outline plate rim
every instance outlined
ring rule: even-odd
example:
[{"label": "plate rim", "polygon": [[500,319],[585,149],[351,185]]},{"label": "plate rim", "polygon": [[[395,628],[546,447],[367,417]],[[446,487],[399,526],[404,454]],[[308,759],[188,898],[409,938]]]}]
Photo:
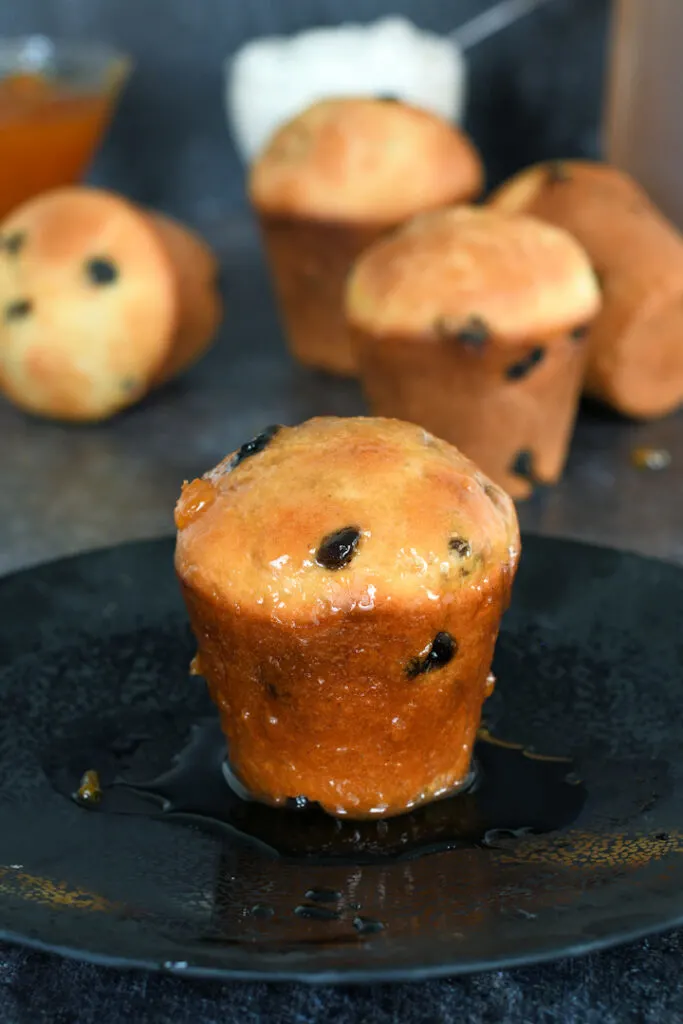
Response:
[{"label": "plate rim", "polygon": [[679,913],[669,921],[645,926],[614,936],[603,936],[555,949],[526,953],[511,957],[483,960],[473,963],[449,963],[404,967],[372,967],[367,969],[321,970],[300,970],[289,968],[259,968],[251,970],[241,968],[213,967],[181,960],[161,961],[96,953],[71,946],[55,944],[0,928],[0,941],[19,949],[27,949],[55,956],[61,959],[122,971],[142,971],[196,980],[274,983],[301,983],[311,986],[331,986],[410,982],[414,983],[451,977],[461,977],[498,970],[511,970],[569,959],[573,960],[625,946],[651,936],[667,933],[683,926],[683,913]]}]

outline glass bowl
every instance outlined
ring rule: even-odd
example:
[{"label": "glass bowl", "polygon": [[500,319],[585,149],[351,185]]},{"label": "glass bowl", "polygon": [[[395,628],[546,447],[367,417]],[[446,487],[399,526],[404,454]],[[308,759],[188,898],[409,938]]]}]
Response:
[{"label": "glass bowl", "polygon": [[46,190],[79,182],[89,165],[109,123],[120,91],[131,71],[132,63],[128,57],[107,46],[95,43],[59,42],[40,35],[16,39],[0,39],[0,218],[24,201]]}]

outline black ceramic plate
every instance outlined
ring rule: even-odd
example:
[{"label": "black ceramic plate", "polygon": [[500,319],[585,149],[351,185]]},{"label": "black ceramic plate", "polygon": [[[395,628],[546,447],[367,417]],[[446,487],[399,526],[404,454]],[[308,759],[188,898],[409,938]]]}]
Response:
[{"label": "black ceramic plate", "polygon": [[[531,748],[508,755],[533,772],[555,773],[548,791],[510,785],[507,797],[531,823],[541,800],[543,814],[561,823],[567,793],[575,793],[570,825],[544,834],[499,832],[445,850],[439,805],[426,816],[439,840],[428,853],[413,850],[405,839],[425,825],[398,818],[390,827],[376,823],[375,858],[351,853],[341,862],[300,855],[315,844],[319,824],[265,815],[260,843],[231,830],[164,815],[155,802],[132,800],[128,814],[84,809],[68,797],[76,773],[97,766],[107,778],[169,763],[191,724],[211,714],[202,682],[186,673],[192,645],[172,571],[171,541],[136,544],[55,563],[0,580],[0,937],[112,965],[163,968],[198,975],[339,981],[416,977],[481,969],[584,952],[683,921],[683,773],[682,658],[683,570],[630,555],[561,541],[527,537],[512,608],[504,623],[496,657],[499,685],[485,712],[491,733]],[[538,759],[543,755],[575,757],[575,765]],[[271,847],[280,843],[290,855],[278,857]],[[397,850],[381,852],[381,837]]]}]

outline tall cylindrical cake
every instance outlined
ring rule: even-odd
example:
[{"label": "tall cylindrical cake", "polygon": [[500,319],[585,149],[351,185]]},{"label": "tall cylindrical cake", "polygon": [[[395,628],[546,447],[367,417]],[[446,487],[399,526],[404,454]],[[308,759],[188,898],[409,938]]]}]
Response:
[{"label": "tall cylindrical cake", "polygon": [[345,306],[357,348],[364,388],[374,413],[417,422],[457,446],[514,497],[526,497],[535,485],[556,482],[563,469],[580,392],[584,363],[583,333],[599,307],[599,291],[588,260],[578,243],[564,232],[529,217],[514,217],[465,206],[423,215],[371,247],[358,261],[350,277]]},{"label": "tall cylindrical cake", "polygon": [[250,198],[260,218],[264,241],[289,344],[295,357],[305,364],[340,374],[354,374],[356,365],[343,314],[343,293],[348,270],[359,253],[384,232],[419,212],[476,196],[482,189],[482,165],[476,150],[463,133],[433,114],[394,100],[345,98],[318,102],[281,128],[252,167],[249,185]]},{"label": "tall cylindrical cake", "polygon": [[603,307],[592,328],[589,340],[585,391],[623,413],[638,418],[651,418],[672,412],[683,400],[683,238],[655,207],[637,183],[621,171],[605,164],[575,161],[555,162],[528,169],[506,184],[491,198],[491,206],[502,212],[529,212],[570,232],[585,248],[599,277],[603,296]]},{"label": "tall cylindrical cake", "polygon": [[458,789],[467,779],[483,702],[493,688],[490,667],[501,616],[508,603],[520,547],[513,502],[457,450],[416,426],[390,420],[321,418],[294,428],[268,428],[200,479],[185,485],[176,509],[176,567],[198,647],[197,666],[219,708],[233,770],[252,796],[277,805],[298,797],[317,802],[332,814],[363,818],[393,815]]}]

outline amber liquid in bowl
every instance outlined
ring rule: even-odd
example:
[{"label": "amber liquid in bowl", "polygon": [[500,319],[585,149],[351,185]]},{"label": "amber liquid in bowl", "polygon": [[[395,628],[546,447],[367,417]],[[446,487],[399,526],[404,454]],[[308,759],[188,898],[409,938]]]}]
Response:
[{"label": "amber liquid in bowl", "polygon": [[86,91],[76,89],[68,83],[39,73],[17,72],[0,78],[0,218],[24,201],[46,190],[76,183],[84,174],[107,127],[115,102],[119,82],[112,81],[98,90]]}]

